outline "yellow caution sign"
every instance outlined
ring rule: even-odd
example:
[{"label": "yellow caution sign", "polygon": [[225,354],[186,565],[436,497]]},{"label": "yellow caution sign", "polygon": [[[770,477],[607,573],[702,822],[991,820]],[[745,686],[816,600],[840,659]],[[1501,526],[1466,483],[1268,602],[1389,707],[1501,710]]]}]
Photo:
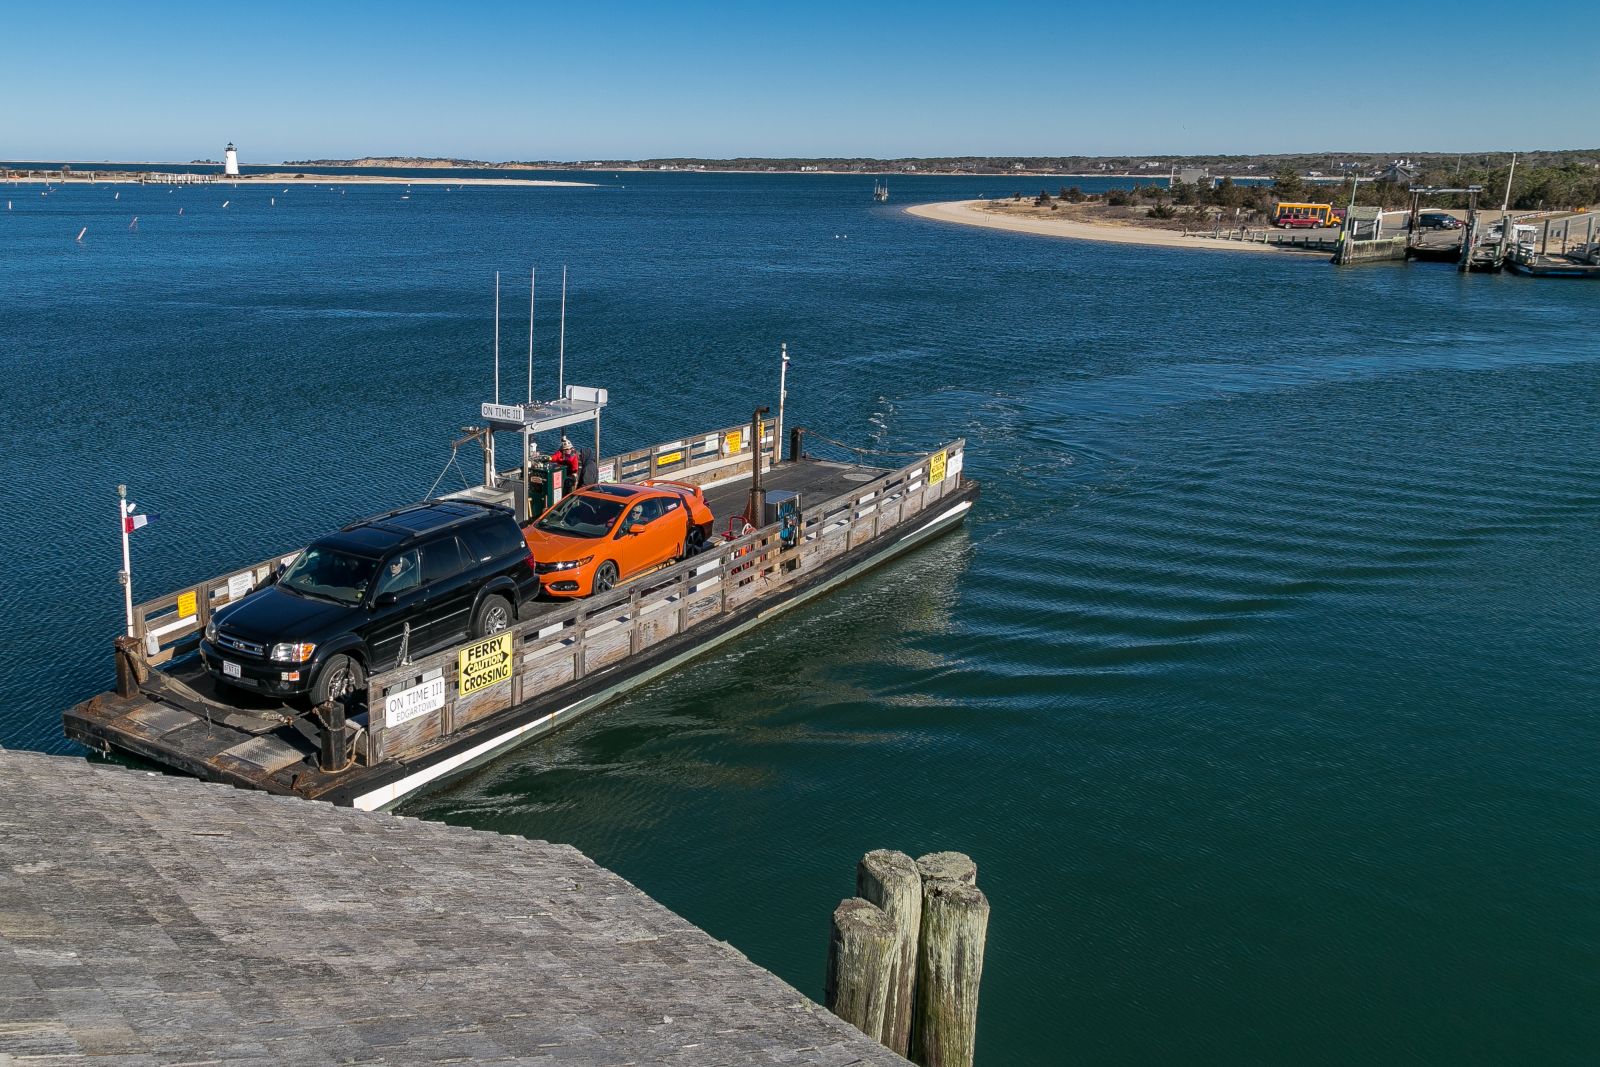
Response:
[{"label": "yellow caution sign", "polygon": [[460,651],[458,666],[458,696],[466,697],[511,678],[513,673],[513,637],[509,631],[467,646]]},{"label": "yellow caution sign", "polygon": [[946,478],[947,460],[947,453],[944,449],[930,456],[929,466],[928,483],[932,485],[940,484]]},{"label": "yellow caution sign", "polygon": [[683,458],[683,452],[679,450],[673,452],[662,454],[658,456],[656,462],[658,467],[663,467],[677,462]]},{"label": "yellow caution sign", "polygon": [[740,452],[742,445],[742,431],[738,430],[729,430],[725,436],[725,440],[727,453],[731,455]]},{"label": "yellow caution sign", "polygon": [[176,613],[178,618],[187,618],[197,614],[197,596],[195,591],[191,589],[178,595]]}]

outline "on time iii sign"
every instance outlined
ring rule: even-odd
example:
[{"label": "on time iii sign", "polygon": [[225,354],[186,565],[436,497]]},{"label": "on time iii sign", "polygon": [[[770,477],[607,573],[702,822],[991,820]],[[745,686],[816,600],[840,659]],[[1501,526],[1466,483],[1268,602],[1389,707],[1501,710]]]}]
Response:
[{"label": "on time iii sign", "polygon": [[525,411],[522,405],[487,403],[481,403],[481,416],[487,420],[501,422],[520,424],[525,421]]},{"label": "on time iii sign", "polygon": [[445,681],[440,676],[403,691],[388,695],[385,700],[385,727],[394,728],[422,715],[439,710],[445,704]]}]

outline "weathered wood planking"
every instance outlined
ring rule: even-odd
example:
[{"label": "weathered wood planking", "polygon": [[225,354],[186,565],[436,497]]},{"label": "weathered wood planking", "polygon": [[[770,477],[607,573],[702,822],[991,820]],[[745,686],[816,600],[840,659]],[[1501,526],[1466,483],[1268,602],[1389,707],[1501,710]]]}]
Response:
[{"label": "weathered wood planking", "polygon": [[465,698],[458,698],[446,706],[449,711],[447,733],[454,733],[490,715],[508,708],[514,705],[514,678],[490,686]]}]

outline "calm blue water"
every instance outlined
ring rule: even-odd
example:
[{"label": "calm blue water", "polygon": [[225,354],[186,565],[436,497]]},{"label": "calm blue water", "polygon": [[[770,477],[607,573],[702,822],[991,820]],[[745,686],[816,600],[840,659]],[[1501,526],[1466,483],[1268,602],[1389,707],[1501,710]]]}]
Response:
[{"label": "calm blue water", "polygon": [[739,420],[775,393],[778,342],[791,346],[791,417],[833,437],[902,450],[964,434],[985,498],[965,529],[409,809],[416,814],[572,843],[812,995],[821,995],[828,912],[851,889],[854,858],[871,847],[969,850],[994,907],[979,1033],[983,1063],[1580,1063],[1600,1056],[1600,795],[1595,606],[1600,599],[1600,287],[1412,267],[1332,268],[1316,259],[1095,246],[948,227],[903,216],[905,202],[1036,190],[1040,179],[893,179],[894,204],[870,204],[872,178],[622,174],[593,189],[275,187],[0,189],[0,436],[6,443],[0,579],[6,670],[0,677],[0,744],[66,752],[58,712],[111,683],[110,638],[119,626],[114,485],[162,518],[134,538],[136,592],[152,596],[427,490],[489,386],[493,271],[504,271],[507,379],[522,382],[528,266],[540,267],[538,391],[552,391],[558,268],[569,264],[568,380],[611,387],[608,451]]}]

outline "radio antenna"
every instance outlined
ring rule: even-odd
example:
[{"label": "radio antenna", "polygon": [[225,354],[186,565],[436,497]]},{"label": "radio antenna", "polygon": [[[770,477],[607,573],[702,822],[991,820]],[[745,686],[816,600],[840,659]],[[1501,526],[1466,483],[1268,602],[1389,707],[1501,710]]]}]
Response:
[{"label": "radio antenna", "polygon": [[564,352],[565,314],[567,279],[567,268],[564,263],[563,267],[560,324],[560,335],[558,361],[558,398],[564,399]]},{"label": "radio antenna", "polygon": [[495,271],[495,295],[494,340],[493,344],[494,352],[494,402],[498,405],[500,401],[499,384],[500,377],[499,354],[500,300],[500,273]]},{"label": "radio antenna", "polygon": [[533,302],[534,286],[538,285],[539,279],[539,267],[529,267],[528,272],[528,403],[533,403]]}]

